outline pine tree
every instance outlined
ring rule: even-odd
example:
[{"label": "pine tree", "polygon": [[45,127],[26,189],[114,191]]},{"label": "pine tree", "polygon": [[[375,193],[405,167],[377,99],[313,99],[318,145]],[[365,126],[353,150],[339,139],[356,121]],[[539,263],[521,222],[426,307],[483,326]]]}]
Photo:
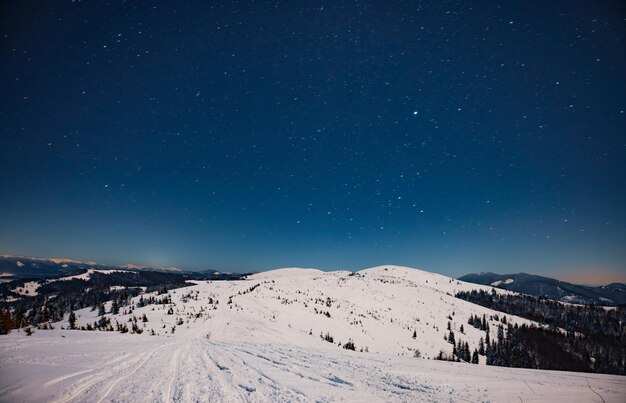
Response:
[{"label": "pine tree", "polygon": [[495,361],[495,344],[493,343],[491,344],[487,344],[486,349],[486,364],[489,365],[494,365]]},{"label": "pine tree", "polygon": [[355,351],[355,346],[353,340],[352,342],[352,338],[351,340],[350,338],[348,342],[344,344],[343,348],[345,349],[349,349],[350,350]]},{"label": "pine tree", "polygon": [[475,349],[472,355],[472,359],[471,360],[472,364],[478,364],[479,362],[479,352]]},{"label": "pine tree", "polygon": [[99,329],[102,330],[107,330],[107,329],[110,325],[110,319],[105,316],[104,316],[100,318],[97,323]]},{"label": "pine tree", "polygon": [[114,301],[113,299],[111,310],[111,314],[115,314],[115,315],[119,314],[119,304],[116,298]]},{"label": "pine tree", "polygon": [[494,364],[500,366],[508,366],[507,363],[509,356],[506,352],[506,348],[504,332],[504,327],[500,324],[499,326],[498,324],[497,340],[495,352],[495,360]]},{"label": "pine tree", "polygon": [[18,329],[23,327],[27,325],[28,322],[24,310],[20,309],[17,309],[13,315],[14,327]]},{"label": "pine tree", "polygon": [[75,313],[72,311],[71,310],[68,321],[70,330],[71,329],[76,329],[76,321],[77,319]]},{"label": "pine tree", "polygon": [[9,333],[11,329],[15,328],[15,323],[11,315],[11,311],[8,309],[4,309],[0,308],[0,334],[7,334]]},{"label": "pine tree", "polygon": [[99,306],[98,311],[98,316],[102,316],[105,315],[106,311],[105,313],[105,308],[104,304],[101,303]]},{"label": "pine tree", "polygon": [[417,335],[416,330],[414,330],[412,337],[414,339],[416,339]]}]

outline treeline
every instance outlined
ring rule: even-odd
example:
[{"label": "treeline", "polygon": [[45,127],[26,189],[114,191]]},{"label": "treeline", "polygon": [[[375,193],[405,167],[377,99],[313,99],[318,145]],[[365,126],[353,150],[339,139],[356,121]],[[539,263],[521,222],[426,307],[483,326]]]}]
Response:
[{"label": "treeline", "polygon": [[[485,340],[485,352],[487,364],[491,365],[618,374],[626,375],[626,337],[624,323],[626,312],[624,307],[608,308],[592,306],[569,305],[541,298],[523,295],[503,295],[498,293],[473,290],[469,292],[458,292],[455,297],[499,311],[529,319],[545,325],[545,327],[507,324],[505,317],[499,326],[497,340]],[[469,324],[486,332],[486,337],[490,334],[485,319],[473,316],[468,320]]]},{"label": "treeline", "polygon": [[87,308],[98,309],[106,301],[113,300],[114,310],[118,311],[120,306],[126,306],[129,300],[142,292],[141,288],[133,288],[108,292],[92,290],[86,293],[71,293],[59,295],[46,300],[38,297],[24,299],[15,302],[12,307],[0,307],[0,321],[0,334],[7,334],[9,330],[30,326],[34,326],[44,323],[57,322],[63,320],[65,314],[80,309]]},{"label": "treeline", "polygon": [[[152,292],[156,291],[160,294],[166,294],[168,290],[174,289],[189,285],[181,276],[175,274],[155,272],[116,272],[105,274],[96,272],[91,274],[89,280],[74,279],[44,283],[37,290],[37,295],[19,298],[10,302],[0,302],[0,334],[6,334],[12,329],[22,328],[28,326],[37,326],[41,324],[61,321],[67,313],[86,308],[99,309],[106,301],[113,301],[111,313],[117,314],[122,307],[126,307],[131,299],[143,293],[142,287],[146,287],[145,292]],[[140,299],[139,306],[150,304],[163,304],[170,303],[169,294],[161,298],[152,296]],[[122,286],[127,288],[119,289],[111,289],[112,286]],[[18,284],[29,280],[19,280]]]},{"label": "treeline", "polygon": [[565,348],[568,342],[567,337],[561,332],[542,328],[534,326],[500,323],[497,328],[497,335],[494,341],[490,339],[487,329],[484,346],[484,353],[487,365],[491,365],[511,367],[540,369],[561,370],[583,372],[592,372],[594,369],[579,356]]},{"label": "treeline", "polygon": [[601,333],[609,336],[624,337],[626,333],[626,307],[622,306],[614,307],[602,307],[591,305],[578,305],[566,304],[546,298],[515,294],[497,294],[494,289],[490,292],[473,290],[469,292],[460,292],[454,295],[458,298],[486,307],[513,315],[519,316],[548,325],[552,328],[561,328],[569,332],[594,333]]}]

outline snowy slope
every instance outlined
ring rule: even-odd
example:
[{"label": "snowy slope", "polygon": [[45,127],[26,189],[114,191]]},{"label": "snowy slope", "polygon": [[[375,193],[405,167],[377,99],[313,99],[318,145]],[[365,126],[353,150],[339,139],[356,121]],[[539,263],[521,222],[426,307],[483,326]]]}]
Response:
[{"label": "snowy slope", "polygon": [[[3,363],[0,376],[0,400],[17,401],[137,401],[328,401],[332,400],[367,401],[515,401],[599,400],[598,391],[606,401],[625,401],[626,387],[624,377],[501,368],[430,360],[441,351],[450,353],[453,347],[443,339],[449,320],[457,338],[468,342],[472,350],[484,334],[466,323],[471,314],[503,315],[452,297],[456,291],[492,288],[466,283],[443,276],[409,268],[385,266],[356,272],[326,272],[310,269],[283,269],[257,274],[241,281],[197,282],[189,287],[170,291],[171,304],[136,307],[132,313],[106,314],[113,322],[126,323],[145,314],[148,322],[138,321],[142,334],[59,330],[68,323],[58,323],[53,331],[39,330],[30,338],[18,333],[0,337],[0,359]],[[77,310],[78,326],[97,321],[97,311]],[[356,351],[345,350],[338,345],[354,341]],[[507,316],[508,321],[526,323],[525,319]],[[319,336],[327,333],[333,337],[333,344]],[[497,322],[493,319],[491,329],[495,336]],[[413,358],[418,349],[422,359]],[[462,324],[466,334],[459,331]]]},{"label": "snowy slope", "polygon": [[30,296],[34,296],[38,295],[37,290],[40,286],[40,284],[36,281],[32,281],[30,282],[26,282],[23,286],[19,287],[18,287],[13,290],[12,291],[20,295]]},{"label": "snowy slope", "polygon": [[85,332],[38,331],[31,337],[16,334],[0,338],[0,357],[2,361],[0,384],[0,401],[96,402],[101,401],[134,402],[231,402],[254,401],[258,402],[341,401],[380,402],[398,401],[419,402],[482,402],[486,401],[501,402],[600,402],[599,393],[606,402],[623,402],[626,391],[624,377],[617,376],[517,369],[461,364],[356,352],[245,342],[212,341],[200,338],[172,338]]},{"label": "snowy slope", "polygon": [[[493,315],[497,312],[454,298],[454,292],[480,288],[489,290],[493,288],[462,282],[440,275],[402,267],[389,266],[363,270],[354,274],[346,271],[327,272],[311,269],[281,269],[257,274],[244,281],[195,282],[195,286],[171,291],[174,315],[166,315],[169,306],[148,306],[136,309],[131,315],[108,315],[120,322],[127,322],[132,316],[139,317],[145,313],[149,321],[144,324],[147,332],[154,330],[157,335],[167,335],[181,317],[186,323],[175,330],[179,333],[192,333],[202,336],[210,333],[213,340],[237,340],[270,343],[281,343],[308,347],[337,348],[322,340],[319,335],[329,333],[334,339],[334,344],[344,343],[352,339],[358,349],[367,347],[369,352],[413,356],[416,349],[426,358],[433,358],[441,351],[452,353],[452,347],[443,337],[448,334],[447,325],[449,321],[457,339],[468,341],[473,351],[484,333],[466,324],[470,314]],[[79,325],[93,322],[98,319],[97,312],[86,309],[77,312]],[[525,319],[508,316],[514,323],[530,323]],[[496,336],[497,321],[491,320],[492,337]],[[197,300],[183,297],[188,294],[197,295]],[[203,309],[207,312],[198,318],[193,317]],[[458,332],[462,324],[465,334]],[[219,303],[209,304],[209,298]],[[411,338],[415,330],[417,338]]]}]

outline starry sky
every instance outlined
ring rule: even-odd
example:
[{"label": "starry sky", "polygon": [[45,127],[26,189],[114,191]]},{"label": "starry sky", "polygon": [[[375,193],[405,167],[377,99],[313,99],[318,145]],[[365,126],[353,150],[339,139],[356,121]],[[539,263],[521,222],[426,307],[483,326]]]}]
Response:
[{"label": "starry sky", "polygon": [[0,15],[0,252],[36,256],[62,256],[113,264],[129,263],[231,271],[248,271],[290,266],[357,269],[383,264],[400,264],[455,276],[477,271],[528,272],[593,283],[626,279],[626,3],[619,1],[567,1],[367,1],[95,2],[89,1],[3,2]]}]

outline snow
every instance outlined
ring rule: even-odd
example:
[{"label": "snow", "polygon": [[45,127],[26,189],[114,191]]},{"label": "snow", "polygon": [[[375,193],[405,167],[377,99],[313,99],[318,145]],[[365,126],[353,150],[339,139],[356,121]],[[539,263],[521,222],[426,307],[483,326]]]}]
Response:
[{"label": "snow", "polygon": [[609,303],[614,303],[614,301],[608,298],[603,297],[599,297],[599,298],[602,302]]},{"label": "snow", "polygon": [[599,401],[595,391],[607,402],[624,402],[626,388],[623,377],[603,375],[515,369],[433,361],[410,358],[279,345],[230,341],[214,341],[196,337],[165,338],[142,335],[128,335],[54,330],[36,332],[31,338],[19,333],[0,338],[0,356],[3,366],[0,382],[0,398],[9,401],[44,401],[67,402],[102,401],[132,402],[137,400],[154,402],[177,401],[189,402],[294,401],[356,401],[379,402],[402,401],[436,402],[447,401],[511,401],[520,399],[525,402],[588,402]]},{"label": "snow", "polygon": [[492,286],[498,286],[502,284],[510,284],[514,282],[514,279],[508,278],[510,279],[503,280],[499,280],[495,281],[490,284]]},{"label": "snow", "polygon": [[75,263],[80,264],[84,262],[82,262],[77,260],[64,258],[49,258],[47,259],[43,258],[38,260],[48,260],[52,262],[57,264],[64,263]]},{"label": "snow", "polygon": [[31,258],[29,259],[42,260],[47,260],[57,264],[67,263],[82,264],[89,266],[93,266],[97,265],[97,263],[92,261],[89,261],[85,262],[77,260],[64,258]]},{"label": "snow", "polygon": [[[442,350],[450,354],[452,347],[443,338],[449,320],[457,338],[468,342],[472,350],[484,334],[466,323],[471,314],[490,315],[497,312],[452,297],[456,291],[479,289],[491,291],[491,287],[466,283],[440,275],[403,267],[382,266],[354,273],[292,268],[260,273],[238,281],[195,281],[191,286],[171,291],[173,315],[167,315],[168,305],[149,305],[135,309],[132,314],[106,315],[114,322],[127,323],[131,317],[146,315],[148,323],[138,322],[143,334],[60,330],[68,321],[55,324],[56,330],[39,330],[28,338],[21,331],[0,337],[0,400],[15,401],[262,401],[520,401],[597,401],[599,392],[607,402],[622,402],[626,396],[624,377],[603,375],[515,369],[431,360]],[[97,312],[88,308],[76,312],[79,326],[97,321]],[[345,350],[339,345],[354,340],[356,351]],[[319,335],[328,332],[334,337],[334,343],[325,342]],[[530,323],[524,319],[507,315],[510,323]],[[495,338],[496,322],[491,321],[491,329]],[[423,359],[412,357],[418,348]],[[466,334],[458,331],[462,323]]]},{"label": "snow", "polygon": [[34,296],[39,295],[37,291],[40,286],[40,284],[36,281],[29,281],[31,282],[27,282],[22,286],[18,287],[12,290],[12,292],[22,295],[27,296]]},{"label": "snow", "polygon": [[[86,262],[73,259],[61,258],[45,258],[25,256],[17,255],[4,254],[0,256],[0,257],[5,258],[19,258],[27,260],[42,261],[48,261],[57,264],[67,263],[82,264],[89,266],[94,266],[98,263],[91,261]],[[33,267],[37,267],[34,264]]]},{"label": "snow", "polygon": [[[92,273],[98,272],[99,273],[109,274],[115,272],[128,272],[123,270],[106,270],[88,269],[86,272],[78,275],[68,276],[55,279],[42,280],[32,281],[25,283],[24,286],[17,287],[11,290],[13,292],[23,296],[28,296],[30,297],[38,295],[37,291],[41,285],[54,282],[61,281],[67,281],[76,279],[88,281]],[[12,275],[7,273],[8,277]],[[141,288],[145,290],[145,286]],[[2,273],[3,275],[6,273]]]},{"label": "snow", "polygon": [[130,269],[145,270],[149,270],[170,271],[174,271],[179,272],[183,270],[173,266],[171,267],[165,267],[151,268],[148,266],[138,265],[127,263],[120,266],[122,267]]},{"label": "snow", "polygon": [[47,282],[66,281],[77,279],[86,281],[90,279],[90,276],[94,273],[98,273],[109,274],[115,272],[129,272],[124,270],[105,270],[89,269],[84,273],[77,275],[62,277],[57,279],[53,279],[47,280]]},{"label": "snow", "polygon": [[181,269],[173,266],[169,267],[163,267],[159,268],[159,270],[166,271],[173,271],[178,272],[182,271]]},{"label": "snow", "polygon": [[16,263],[17,267],[21,267],[24,266],[24,263],[20,262],[22,261],[17,261]]},{"label": "snow", "polygon": [[146,269],[147,267],[148,266],[144,266],[127,263],[128,264],[123,264],[119,266],[130,269]]}]

